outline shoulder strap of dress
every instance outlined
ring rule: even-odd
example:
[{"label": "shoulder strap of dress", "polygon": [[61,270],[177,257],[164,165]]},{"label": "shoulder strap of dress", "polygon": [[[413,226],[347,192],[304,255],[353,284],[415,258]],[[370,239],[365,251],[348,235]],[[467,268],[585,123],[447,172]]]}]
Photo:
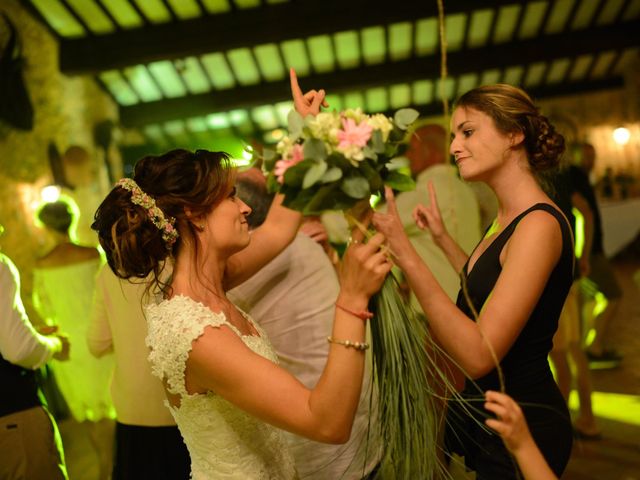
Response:
[{"label": "shoulder strap of dress", "polygon": [[517,216],[505,229],[500,236],[494,243],[496,244],[496,248],[501,249],[511,236],[519,223],[526,215],[535,210],[543,210],[554,216],[560,225],[563,236],[563,240],[568,233],[570,236],[570,228],[563,214],[551,205],[546,203],[537,203],[532,206]]}]

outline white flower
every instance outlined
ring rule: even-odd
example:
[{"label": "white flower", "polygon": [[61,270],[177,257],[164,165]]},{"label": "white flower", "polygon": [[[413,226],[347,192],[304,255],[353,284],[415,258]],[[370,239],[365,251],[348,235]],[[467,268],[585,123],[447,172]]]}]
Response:
[{"label": "white flower", "polygon": [[367,119],[367,123],[375,130],[381,131],[383,141],[386,142],[392,129],[393,129],[393,125],[389,118],[382,114],[375,114]]},{"label": "white flower", "polygon": [[338,147],[337,151],[343,154],[350,162],[353,166],[357,167],[360,161],[364,160],[364,156],[363,151],[361,146],[351,144],[343,147]]},{"label": "white flower", "polygon": [[354,120],[356,124],[360,124],[360,123],[368,118],[366,114],[365,115],[359,107],[355,109],[348,109],[343,112],[342,111],[342,116],[346,118],[349,118]]},{"label": "white flower", "polygon": [[335,133],[341,126],[340,119],[338,115],[326,112],[321,112],[314,118],[308,121],[307,123],[313,137],[317,138],[329,143],[337,143],[337,138]]}]

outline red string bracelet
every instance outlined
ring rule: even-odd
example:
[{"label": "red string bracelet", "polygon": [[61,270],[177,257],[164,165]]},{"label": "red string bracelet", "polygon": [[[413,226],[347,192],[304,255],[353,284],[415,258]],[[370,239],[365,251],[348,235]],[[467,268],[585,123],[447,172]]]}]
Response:
[{"label": "red string bracelet", "polygon": [[362,310],[358,312],[348,309],[337,303],[336,302],[336,307],[352,315],[353,316],[357,317],[364,321],[368,320],[372,318],[373,318],[373,313],[367,310]]}]

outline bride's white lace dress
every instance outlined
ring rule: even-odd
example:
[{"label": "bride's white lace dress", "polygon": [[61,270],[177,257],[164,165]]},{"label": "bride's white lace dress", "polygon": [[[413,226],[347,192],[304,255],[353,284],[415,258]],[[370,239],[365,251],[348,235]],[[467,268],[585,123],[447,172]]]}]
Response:
[{"label": "bride's white lace dress", "polygon": [[288,480],[297,478],[293,461],[281,432],[277,429],[246,413],[213,392],[190,395],[185,388],[184,372],[192,341],[199,337],[207,326],[219,327],[225,325],[235,332],[252,351],[276,363],[277,357],[263,330],[250,317],[245,315],[258,331],[260,336],[241,335],[237,329],[229,323],[223,313],[214,313],[204,305],[184,296],[176,296],[156,304],[151,304],[146,307],[148,327],[147,345],[152,349],[149,357],[154,375],[164,379],[170,392],[179,396],[181,405],[175,407],[168,405],[182,435],[191,457],[192,478],[196,480],[229,479],[251,479]]}]

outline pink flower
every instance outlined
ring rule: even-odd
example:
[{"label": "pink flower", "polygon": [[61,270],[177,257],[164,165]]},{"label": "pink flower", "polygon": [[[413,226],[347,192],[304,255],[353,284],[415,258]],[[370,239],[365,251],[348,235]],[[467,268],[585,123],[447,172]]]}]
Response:
[{"label": "pink flower", "polygon": [[284,175],[287,169],[301,162],[304,158],[304,154],[302,145],[296,143],[293,147],[287,157],[280,160],[275,163],[274,172],[277,178],[277,180],[280,184],[284,184]]},{"label": "pink flower", "polygon": [[353,146],[364,147],[367,143],[371,136],[372,128],[368,123],[364,121],[357,125],[353,119],[349,118],[342,118],[343,130],[339,130],[337,133],[337,137],[340,142],[338,146],[339,149],[346,149]]}]

